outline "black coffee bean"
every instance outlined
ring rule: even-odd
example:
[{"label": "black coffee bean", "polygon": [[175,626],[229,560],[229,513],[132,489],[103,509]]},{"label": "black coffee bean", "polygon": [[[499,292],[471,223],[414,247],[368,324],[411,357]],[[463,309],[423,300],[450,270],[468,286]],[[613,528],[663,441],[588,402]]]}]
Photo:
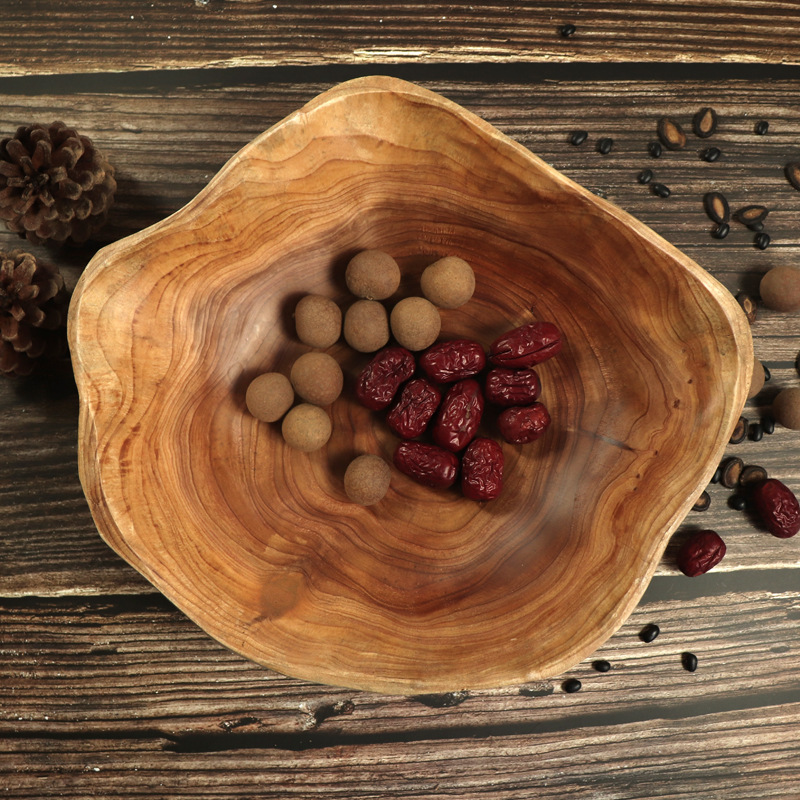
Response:
[{"label": "black coffee bean", "polygon": [[772,435],[775,430],[775,420],[771,416],[765,415],[761,420],[761,424],[763,432],[768,435]]},{"label": "black coffee bean", "polygon": [[608,137],[604,137],[597,141],[597,151],[603,155],[607,155],[611,150],[613,146],[614,142],[612,138]]},{"label": "black coffee bean", "polygon": [[709,493],[705,491],[703,491],[693,506],[692,511],[700,512],[705,511],[710,507],[711,499]]},{"label": "black coffee bean", "polygon": [[764,232],[759,232],[756,236],[754,240],[755,245],[759,250],[764,250],[770,245],[771,239],[768,233]]},{"label": "black coffee bean", "polygon": [[569,693],[574,693],[579,691],[582,687],[581,681],[575,678],[569,678],[562,683],[562,688],[564,692]]},{"label": "black coffee bean", "polygon": [[698,666],[698,660],[695,654],[688,652],[684,652],[681,658],[684,669],[690,672],[695,672]]},{"label": "black coffee bean", "polygon": [[717,484],[720,482],[723,472],[723,468],[721,464],[717,468],[710,481],[713,484]]},{"label": "black coffee bean", "polygon": [[648,144],[648,152],[652,157],[657,158],[661,156],[663,151],[663,148],[660,142],[653,141]]},{"label": "black coffee bean", "polygon": [[765,120],[761,120],[756,123],[754,131],[758,135],[764,135],[768,132],[769,126],[769,122]]},{"label": "black coffee bean", "polygon": [[771,373],[767,366],[762,363],[762,366],[765,378],[765,382],[768,382],[771,378]]},{"label": "black coffee bean", "polygon": [[722,466],[723,471],[720,483],[725,487],[731,489],[735,488],[738,484],[738,480],[745,465],[742,459],[734,456],[724,460]]},{"label": "black coffee bean", "polygon": [[729,234],[730,230],[730,225],[727,223],[721,223],[712,230],[712,237],[718,239],[724,239]]},{"label": "black coffee bean", "polygon": [[716,147],[710,147],[701,152],[701,156],[702,160],[711,163],[716,162],[720,157],[722,153],[720,149]]},{"label": "black coffee bean", "polygon": [[584,130],[577,130],[572,132],[569,138],[569,142],[574,146],[578,146],[582,144],[587,140],[588,136],[588,132]]},{"label": "black coffee bean", "polygon": [[559,31],[560,35],[565,38],[568,38],[574,35],[576,31],[576,26],[571,23],[560,26]]},{"label": "black coffee bean", "polygon": [[639,632],[639,638],[644,642],[649,643],[655,640],[660,633],[660,629],[658,625],[654,624],[648,624]]},{"label": "black coffee bean", "polygon": [[760,423],[754,423],[750,425],[749,436],[750,439],[755,442],[760,441],[763,437],[763,431],[762,427]]},{"label": "black coffee bean", "polygon": [[748,465],[743,471],[740,477],[739,484],[740,488],[746,490],[751,487],[768,479],[768,474],[765,468],[757,465]]},{"label": "black coffee bean", "polygon": [[729,440],[729,444],[740,444],[747,436],[749,426],[749,422],[747,418],[741,416],[738,420],[731,436]]},{"label": "black coffee bean", "polygon": [[640,184],[647,184],[651,182],[654,176],[652,170],[648,169],[644,169],[638,175],[637,179]]},{"label": "black coffee bean", "polygon": [[666,198],[670,196],[671,192],[669,188],[663,184],[659,183],[654,183],[651,187],[653,193],[662,198]]},{"label": "black coffee bean", "polygon": [[741,495],[732,495],[728,502],[729,506],[733,509],[739,511],[744,511],[747,507],[747,501],[745,497]]},{"label": "black coffee bean", "polygon": [[593,668],[598,672],[602,673],[606,673],[610,671],[611,667],[610,662],[604,659],[600,659],[602,660],[597,660],[592,663]]}]

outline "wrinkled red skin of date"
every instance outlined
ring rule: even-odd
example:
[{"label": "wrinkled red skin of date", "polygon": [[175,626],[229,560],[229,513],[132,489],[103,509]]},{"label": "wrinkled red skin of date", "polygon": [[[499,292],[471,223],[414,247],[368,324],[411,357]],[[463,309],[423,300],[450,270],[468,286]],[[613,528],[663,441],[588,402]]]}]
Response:
[{"label": "wrinkled red skin of date", "polygon": [[791,538],[800,531],[800,505],[797,498],[787,486],[777,479],[767,479],[756,485],[752,492],[752,499],[759,515],[771,533],[778,538]]},{"label": "wrinkled red skin of date", "polygon": [[398,401],[390,411],[387,417],[387,423],[394,432],[403,439],[413,439],[421,435],[436,412],[441,400],[441,392],[427,380],[423,378],[418,378],[410,381],[404,386]]},{"label": "wrinkled red skin of date", "polygon": [[526,444],[534,441],[542,436],[550,425],[551,419],[547,409],[541,402],[537,402],[532,405],[523,407],[513,407],[505,409],[498,417],[498,426],[501,434],[506,441],[512,444]]},{"label": "wrinkled red skin of date", "polygon": [[719,563],[726,553],[726,545],[719,535],[712,530],[701,530],[694,532],[691,536],[681,547],[678,553],[677,561],[679,569],[686,575],[690,577],[695,577],[707,572]]},{"label": "wrinkled red skin of date", "polygon": [[477,437],[469,444],[462,457],[461,470],[461,482],[462,494],[469,499],[479,501],[486,501],[496,499],[502,491],[504,458],[501,446],[493,440],[483,437]]},{"label": "wrinkled red skin of date", "polygon": [[434,441],[439,446],[453,452],[461,451],[475,436],[483,414],[484,400],[480,386],[476,380],[469,378],[453,384],[445,395],[436,418],[432,432]]},{"label": "wrinkled red skin of date", "polygon": [[475,375],[483,369],[486,363],[486,355],[481,344],[472,340],[460,339],[440,343],[429,348],[420,356],[419,365],[430,379],[442,383],[451,383]]},{"label": "wrinkled red skin of date", "polygon": [[562,345],[561,332],[552,322],[536,322],[524,325],[505,333],[492,343],[489,353],[490,362],[497,366],[516,368],[533,366],[544,361],[560,352]]},{"label": "wrinkled red skin of date", "polygon": [[399,444],[394,453],[393,461],[397,469],[421,484],[433,488],[448,488],[454,484],[458,475],[459,463],[457,456],[450,452],[439,447],[419,442],[405,441]]},{"label": "wrinkled red skin of date", "polygon": [[530,405],[537,400],[541,392],[541,382],[536,372],[531,369],[514,369],[495,367],[488,372],[485,384],[485,396],[487,401],[493,404],[505,407]]},{"label": "wrinkled red skin of date", "polygon": [[356,395],[360,403],[371,410],[381,410],[389,406],[401,384],[412,376],[416,367],[413,354],[403,347],[388,347],[378,352],[362,370],[356,385]]}]

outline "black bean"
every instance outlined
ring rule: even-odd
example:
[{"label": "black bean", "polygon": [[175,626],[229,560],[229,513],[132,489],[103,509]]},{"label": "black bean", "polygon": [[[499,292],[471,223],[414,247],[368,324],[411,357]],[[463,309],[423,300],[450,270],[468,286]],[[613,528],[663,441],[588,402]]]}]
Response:
[{"label": "black bean", "polygon": [[716,147],[710,147],[701,152],[701,156],[702,160],[711,163],[716,162],[720,157],[722,153],[720,149]]},{"label": "black bean", "polygon": [[606,673],[610,671],[611,667],[610,662],[604,659],[593,661],[592,665],[594,669],[598,672],[602,673]]},{"label": "black bean", "polygon": [[721,223],[712,230],[712,236],[717,239],[724,239],[729,234],[730,230],[730,225],[727,223]]},{"label": "black bean", "polygon": [[764,250],[770,245],[771,239],[768,233],[764,232],[759,232],[756,236],[754,240],[755,245],[759,250]]},{"label": "black bean", "polygon": [[763,231],[764,227],[763,222],[755,222],[746,226],[753,232],[759,232]]},{"label": "black bean", "polygon": [[747,507],[747,501],[745,497],[741,495],[732,495],[728,502],[730,507],[735,510],[740,511],[744,511]]},{"label": "black bean", "polygon": [[682,655],[682,664],[685,670],[691,672],[695,672],[698,666],[698,660],[695,654],[688,652],[684,652]]},{"label": "black bean", "polygon": [[660,633],[660,629],[658,625],[654,624],[648,624],[639,632],[639,638],[644,642],[649,643],[655,640]]},{"label": "black bean", "polygon": [[574,35],[576,31],[576,26],[571,23],[560,26],[559,31],[560,35],[565,38],[568,38]]},{"label": "black bean", "polygon": [[569,678],[562,683],[562,688],[564,692],[569,693],[574,693],[579,691],[582,687],[581,681],[576,678]]},{"label": "black bean", "polygon": [[648,169],[644,169],[638,175],[637,179],[640,184],[647,184],[651,182],[654,176],[652,170]]},{"label": "black bean", "polygon": [[569,142],[574,146],[578,146],[582,144],[587,140],[588,136],[588,132],[584,130],[577,130],[572,132],[569,138]]},{"label": "black bean", "polygon": [[733,432],[729,440],[729,444],[740,444],[747,436],[749,424],[748,419],[740,415]]},{"label": "black bean", "polygon": [[597,151],[603,155],[607,155],[611,150],[613,146],[614,142],[612,138],[608,137],[604,137],[597,141]]},{"label": "black bean", "polygon": [[756,123],[754,131],[758,135],[764,135],[768,132],[769,126],[769,122],[765,120],[761,120]]},{"label": "black bean", "polygon": [[663,148],[660,142],[653,141],[648,144],[648,152],[652,157],[657,158],[661,156],[663,151]]},{"label": "black bean", "polygon": [[720,482],[723,472],[722,464],[717,468],[710,481],[713,484],[717,484]]},{"label": "black bean", "polygon": [[771,378],[771,373],[769,369],[766,365],[762,363],[762,367],[764,372],[765,382],[768,382]]},{"label": "black bean", "polygon": [[749,438],[755,442],[760,441],[763,437],[763,431],[762,427],[760,423],[754,423],[750,425]]},{"label": "black bean", "polygon": [[669,188],[663,184],[659,183],[654,183],[651,187],[653,193],[662,198],[666,198],[670,196],[671,192]]},{"label": "black bean", "polygon": [[774,434],[775,428],[775,421],[770,415],[765,415],[761,420],[762,428],[765,434],[770,435]]}]

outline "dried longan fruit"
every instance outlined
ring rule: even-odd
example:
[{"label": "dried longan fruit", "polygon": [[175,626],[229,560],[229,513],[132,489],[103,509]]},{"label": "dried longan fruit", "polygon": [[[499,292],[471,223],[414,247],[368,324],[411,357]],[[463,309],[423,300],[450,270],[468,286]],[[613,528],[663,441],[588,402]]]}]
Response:
[{"label": "dried longan fruit", "polygon": [[423,271],[420,281],[422,293],[430,301],[440,308],[451,309],[460,307],[470,300],[474,292],[475,286],[475,275],[469,264],[461,258],[454,256],[447,256],[431,264]]},{"label": "dried longan fruit", "polygon": [[391,478],[391,470],[388,464],[380,457],[373,455],[366,454],[356,457],[348,466],[344,475],[344,488],[349,499],[358,504],[366,506],[372,505],[378,502],[384,497],[388,490]]},{"label": "dried longan fruit", "polygon": [[379,250],[366,250],[359,253],[351,259],[346,268],[345,279],[349,290],[358,297],[370,300],[381,300],[390,297],[399,287],[401,275],[397,262],[388,254]]},{"label": "dried longan fruit", "polygon": [[387,344],[390,336],[388,315],[384,306],[377,301],[364,299],[357,301],[350,306],[345,313],[344,322],[344,338],[353,349],[364,353],[375,352]]},{"label": "dried longan fruit", "polygon": [[288,410],[294,401],[294,391],[289,380],[285,375],[275,372],[260,374],[249,385],[246,392],[245,402],[249,412],[258,419],[265,422],[273,422],[281,418]]},{"label": "dried longan fruit", "polygon": [[297,335],[301,342],[316,348],[324,349],[333,345],[340,338],[342,326],[342,313],[338,305],[329,298],[319,295],[306,295],[297,304],[294,314]]},{"label": "dried longan fruit", "polygon": [[286,444],[295,449],[305,452],[309,452],[320,449],[328,442],[332,431],[332,424],[327,412],[318,406],[306,403],[293,407],[285,416],[282,423],[282,434]]},{"label": "dried longan fruit", "polygon": [[750,399],[756,396],[764,386],[766,377],[763,366],[758,358],[754,358],[753,367],[750,386],[747,395],[747,399]]},{"label": "dried longan fruit", "polygon": [[783,426],[792,430],[800,430],[800,388],[796,387],[792,387],[781,390],[772,402],[772,414],[775,420]]},{"label": "dried longan fruit", "polygon": [[390,321],[392,332],[398,343],[409,350],[416,351],[425,349],[435,342],[441,330],[441,319],[438,309],[426,298],[413,296],[403,299],[396,304],[391,312]]},{"label": "dried longan fruit", "polygon": [[343,387],[343,373],[337,361],[331,356],[325,353],[311,352],[300,356],[293,364],[290,373],[290,381],[296,393],[304,400],[309,403],[320,406],[327,406],[334,402],[340,395]]},{"label": "dried longan fruit", "polygon": [[779,311],[794,311],[800,309],[800,269],[787,266],[778,266],[769,270],[761,279],[759,290],[762,301],[768,308]]}]

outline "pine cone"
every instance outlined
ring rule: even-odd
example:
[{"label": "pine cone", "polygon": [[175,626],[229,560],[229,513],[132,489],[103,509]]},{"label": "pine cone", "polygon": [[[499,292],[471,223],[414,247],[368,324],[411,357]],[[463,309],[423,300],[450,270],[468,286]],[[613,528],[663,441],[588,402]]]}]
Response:
[{"label": "pine cone", "polygon": [[55,122],[48,126],[37,124],[19,127],[15,136],[0,141],[0,216],[11,230],[37,244],[48,240],[63,242],[68,239],[79,243],[84,242],[104,224],[116,189],[113,167],[86,136],[81,136],[62,122]]},{"label": "pine cone", "polygon": [[64,329],[69,301],[63,278],[57,268],[37,262],[33,255],[16,250],[11,252],[0,251],[0,372],[9,376],[30,374],[40,357],[63,357],[67,351]]}]

